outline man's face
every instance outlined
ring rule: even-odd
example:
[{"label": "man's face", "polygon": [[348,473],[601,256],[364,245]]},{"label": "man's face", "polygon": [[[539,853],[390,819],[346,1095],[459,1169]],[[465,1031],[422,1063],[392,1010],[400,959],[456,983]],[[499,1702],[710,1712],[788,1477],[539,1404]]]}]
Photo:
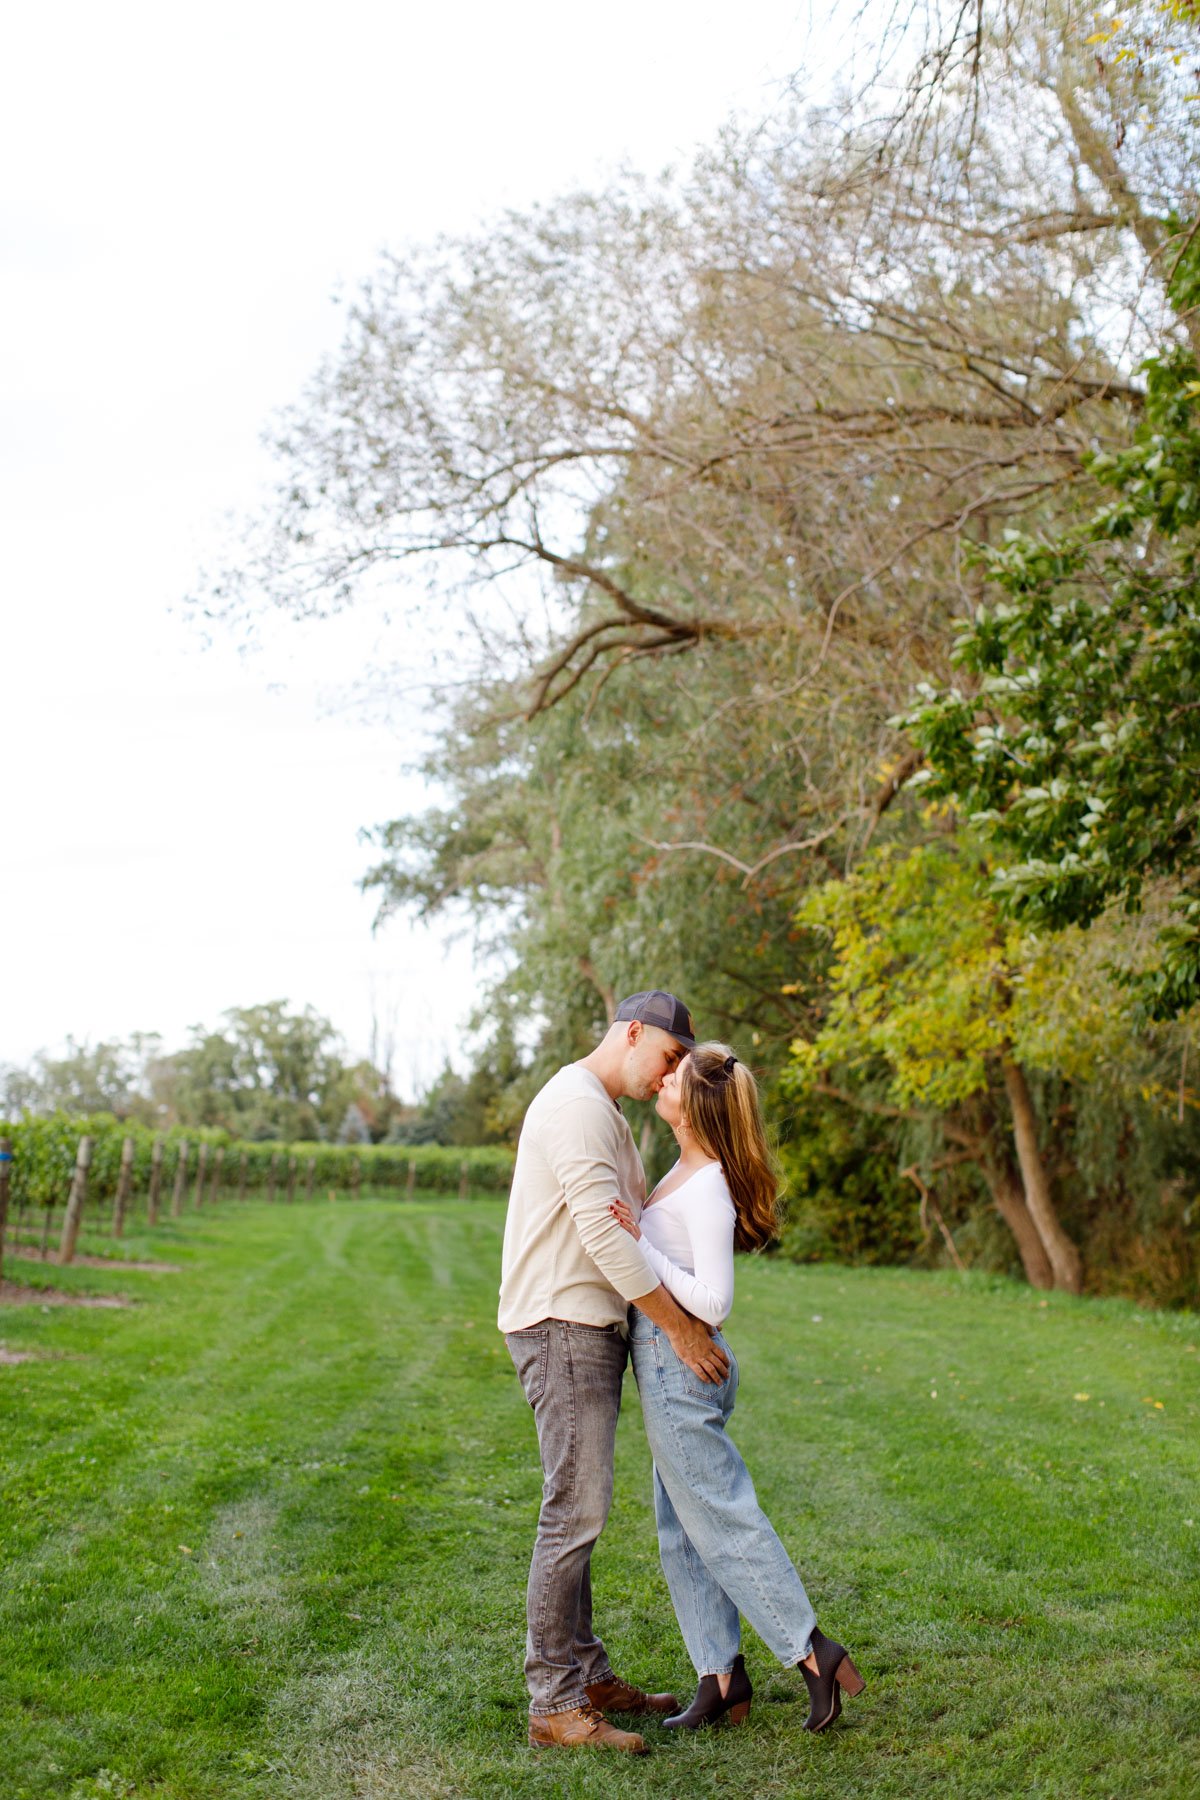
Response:
[{"label": "man's face", "polygon": [[668,1032],[636,1021],[630,1027],[631,1036],[626,1062],[624,1091],[631,1099],[646,1100],[657,1094],[666,1076],[676,1069],[687,1052]]}]

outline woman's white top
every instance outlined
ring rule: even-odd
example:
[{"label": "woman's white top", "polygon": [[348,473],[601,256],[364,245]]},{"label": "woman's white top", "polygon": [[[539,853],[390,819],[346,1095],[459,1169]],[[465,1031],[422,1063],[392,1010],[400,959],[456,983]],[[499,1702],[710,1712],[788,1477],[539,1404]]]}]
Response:
[{"label": "woman's white top", "polygon": [[640,1214],[641,1244],[647,1259],[664,1286],[681,1306],[711,1326],[720,1326],[730,1314],[734,1292],[733,1258],[735,1211],[721,1166],[715,1162],[702,1168],[662,1198],[651,1198]]}]

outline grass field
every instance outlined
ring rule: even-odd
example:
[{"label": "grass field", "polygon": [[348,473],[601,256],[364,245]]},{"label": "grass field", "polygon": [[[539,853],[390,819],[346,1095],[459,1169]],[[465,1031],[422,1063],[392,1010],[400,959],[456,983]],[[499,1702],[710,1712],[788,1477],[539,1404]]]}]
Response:
[{"label": "grass field", "polygon": [[[128,1310],[0,1308],[0,1347],[38,1359],[0,1368],[0,1795],[224,1800],[357,1797],[758,1796],[1200,1796],[1200,1318],[1039,1296],[1007,1282],[742,1261],[730,1335],[743,1370],[736,1436],[827,1627],[850,1643],[869,1688],[824,1738],[803,1734],[803,1684],[747,1636],[756,1697],[748,1727],[678,1738],[651,1727],[652,1755],[636,1760],[524,1747],[523,1584],[540,1486],[532,1421],[493,1323],[503,1208],[498,1202],[367,1202],[195,1214],[124,1246],[179,1263],[176,1274],[7,1264],[7,1277],[129,1297]],[[620,1427],[615,1508],[595,1561],[596,1613],[619,1673],[687,1695],[692,1681],[656,1562],[646,1449],[631,1379]]]}]

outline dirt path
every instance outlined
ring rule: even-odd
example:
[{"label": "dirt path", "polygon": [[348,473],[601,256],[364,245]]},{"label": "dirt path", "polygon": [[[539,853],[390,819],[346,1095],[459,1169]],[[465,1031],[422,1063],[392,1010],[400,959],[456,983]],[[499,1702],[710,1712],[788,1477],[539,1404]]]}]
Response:
[{"label": "dirt path", "polygon": [[0,1283],[0,1305],[40,1304],[47,1306],[69,1306],[116,1309],[128,1307],[131,1303],[126,1296],[71,1293],[51,1288],[28,1287],[3,1279]]},{"label": "dirt path", "polygon": [[[128,1270],[159,1273],[182,1273],[182,1266],[160,1261],[144,1261],[104,1257],[77,1252],[71,1266],[124,1271]],[[5,1259],[45,1262],[47,1266],[57,1265],[59,1259],[55,1253],[43,1259],[39,1250],[24,1246],[6,1245],[5,1250]]]}]

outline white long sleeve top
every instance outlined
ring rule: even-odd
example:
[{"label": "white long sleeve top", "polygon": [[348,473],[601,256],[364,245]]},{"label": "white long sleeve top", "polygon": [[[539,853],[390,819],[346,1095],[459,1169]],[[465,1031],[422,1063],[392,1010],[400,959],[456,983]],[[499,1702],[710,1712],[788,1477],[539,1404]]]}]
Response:
[{"label": "white long sleeve top", "polygon": [[720,1327],[731,1313],[734,1291],[734,1207],[721,1166],[711,1162],[660,1199],[652,1196],[640,1214],[641,1246],[652,1270],[680,1305],[708,1324]]}]

